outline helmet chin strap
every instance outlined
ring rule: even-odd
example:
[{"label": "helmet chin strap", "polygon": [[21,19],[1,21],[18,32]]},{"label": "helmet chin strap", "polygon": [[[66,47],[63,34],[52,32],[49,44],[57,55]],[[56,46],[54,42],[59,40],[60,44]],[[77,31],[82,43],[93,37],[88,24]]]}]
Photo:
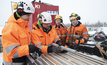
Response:
[{"label": "helmet chin strap", "polygon": [[18,13],[17,11],[16,14],[17,15],[24,20]]}]

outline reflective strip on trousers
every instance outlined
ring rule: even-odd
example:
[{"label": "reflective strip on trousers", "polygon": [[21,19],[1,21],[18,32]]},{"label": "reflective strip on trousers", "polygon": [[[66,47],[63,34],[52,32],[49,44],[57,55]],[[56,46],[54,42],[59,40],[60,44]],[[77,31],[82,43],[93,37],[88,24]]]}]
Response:
[{"label": "reflective strip on trousers", "polygon": [[61,37],[61,35],[57,35],[60,37]]},{"label": "reflective strip on trousers", "polygon": [[53,42],[54,44],[55,42],[56,41],[60,38],[56,38]]},{"label": "reflective strip on trousers", "polygon": [[62,35],[62,37],[66,37],[66,35]]},{"label": "reflective strip on trousers", "polygon": [[88,32],[84,32],[84,33],[81,34],[83,35],[88,34]]},{"label": "reflective strip on trousers", "polygon": [[35,46],[37,46],[39,44],[41,45],[41,43],[40,43],[36,43]]},{"label": "reflective strip on trousers", "polygon": [[66,42],[71,43],[76,43],[71,41],[69,41],[71,40],[66,40]]},{"label": "reflective strip on trousers", "polygon": [[57,35],[60,37],[66,37],[66,35]]},{"label": "reflective strip on trousers", "polygon": [[87,40],[89,38],[85,37],[83,37]]},{"label": "reflective strip on trousers", "polygon": [[68,40],[65,41],[68,42]]},{"label": "reflective strip on trousers", "polygon": [[15,47],[19,46],[19,44],[13,44],[15,45],[8,46],[5,50],[6,54],[13,50]]},{"label": "reflective strip on trousers", "polygon": [[82,36],[80,35],[73,35],[75,34],[71,35],[67,34],[69,36],[77,37],[80,38]]},{"label": "reflective strip on trousers", "polygon": [[17,62],[13,63],[15,62],[11,63],[7,62],[3,60],[3,64],[6,65],[24,65],[24,62],[23,62],[15,63]]},{"label": "reflective strip on trousers", "polygon": [[52,44],[48,44],[47,46],[52,46]]}]

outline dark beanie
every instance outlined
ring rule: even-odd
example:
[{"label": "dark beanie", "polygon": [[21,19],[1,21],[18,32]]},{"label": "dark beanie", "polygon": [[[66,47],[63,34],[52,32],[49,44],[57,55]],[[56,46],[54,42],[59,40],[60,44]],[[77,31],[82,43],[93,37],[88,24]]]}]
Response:
[{"label": "dark beanie", "polygon": [[27,13],[25,12],[21,9],[17,9],[17,11],[20,16],[28,14],[32,14],[31,13]]}]

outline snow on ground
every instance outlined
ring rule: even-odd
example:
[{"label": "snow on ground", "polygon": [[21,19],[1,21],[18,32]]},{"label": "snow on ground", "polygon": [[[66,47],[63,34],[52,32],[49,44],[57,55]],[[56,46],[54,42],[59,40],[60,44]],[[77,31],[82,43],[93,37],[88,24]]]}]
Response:
[{"label": "snow on ground", "polygon": [[93,34],[97,31],[88,31],[88,33],[92,35]]},{"label": "snow on ground", "polygon": [[2,54],[4,53],[0,53],[0,65],[2,65],[3,58]]},{"label": "snow on ground", "polygon": [[102,60],[104,60],[102,58],[95,55],[91,55],[86,53],[83,53],[86,55],[97,59]]},{"label": "snow on ground", "polygon": [[106,35],[107,33],[107,27],[87,27],[88,33],[90,34],[94,34],[96,32],[103,31]]}]

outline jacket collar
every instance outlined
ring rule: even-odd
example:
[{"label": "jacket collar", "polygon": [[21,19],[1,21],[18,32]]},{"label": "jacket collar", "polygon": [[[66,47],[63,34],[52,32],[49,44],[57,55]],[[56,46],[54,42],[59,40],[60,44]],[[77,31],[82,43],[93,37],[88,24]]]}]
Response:
[{"label": "jacket collar", "polygon": [[55,28],[59,28],[63,27],[63,28],[65,27],[61,24],[60,26],[55,25]]},{"label": "jacket collar", "polygon": [[[18,17],[15,15],[17,13],[13,13],[9,18],[7,22],[10,23],[11,22],[16,23],[21,26],[24,27],[28,26],[29,21],[26,21],[19,17]],[[16,16],[17,18],[16,20]]]},{"label": "jacket collar", "polygon": [[49,32],[52,28],[51,24],[50,27],[48,29],[44,28],[40,22],[40,19],[37,24],[38,26],[39,24],[40,29],[41,27],[43,31],[47,33],[49,33]]},{"label": "jacket collar", "polygon": [[71,26],[73,26],[75,27],[80,25],[81,23],[79,20],[78,23],[75,25],[73,25],[71,22]]}]

